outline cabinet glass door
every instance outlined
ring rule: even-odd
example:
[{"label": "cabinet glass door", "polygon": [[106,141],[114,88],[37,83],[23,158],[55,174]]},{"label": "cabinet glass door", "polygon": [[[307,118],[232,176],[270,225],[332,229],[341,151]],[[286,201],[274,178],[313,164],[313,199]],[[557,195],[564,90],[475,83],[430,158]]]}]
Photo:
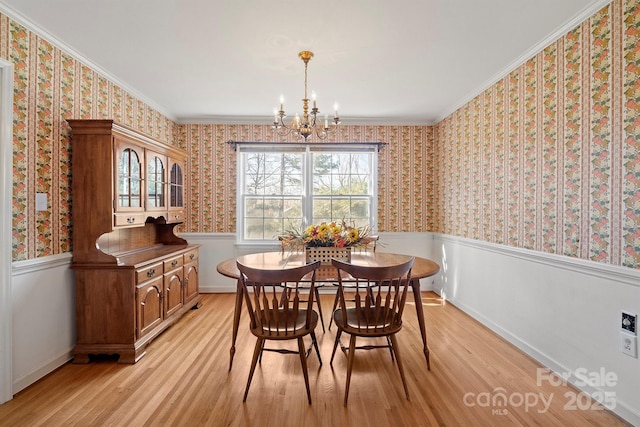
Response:
[{"label": "cabinet glass door", "polygon": [[130,147],[123,147],[119,152],[117,187],[117,207],[125,210],[142,208],[142,165],[139,152],[136,148]]},{"label": "cabinet glass door", "polygon": [[154,210],[166,208],[166,170],[165,172],[166,157],[157,155],[155,153],[147,152],[147,210]]},{"label": "cabinet glass door", "polygon": [[173,163],[171,167],[170,174],[170,208],[181,208],[184,206],[183,201],[183,177],[182,166],[177,163]]}]

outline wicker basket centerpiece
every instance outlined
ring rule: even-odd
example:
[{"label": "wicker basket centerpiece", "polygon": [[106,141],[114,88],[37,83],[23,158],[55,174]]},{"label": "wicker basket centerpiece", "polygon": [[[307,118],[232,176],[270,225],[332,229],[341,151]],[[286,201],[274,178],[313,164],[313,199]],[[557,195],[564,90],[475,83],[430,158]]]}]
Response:
[{"label": "wicker basket centerpiece", "polygon": [[331,260],[335,258],[342,261],[351,262],[352,247],[306,247],[306,263],[312,263],[310,262],[320,261],[322,265],[331,265]]},{"label": "wicker basket centerpiece", "polygon": [[295,251],[300,252],[304,249],[307,263],[319,260],[324,265],[330,265],[333,258],[350,262],[353,248],[365,250],[371,247],[375,248],[377,236],[371,236],[371,230],[369,226],[358,227],[347,225],[344,220],[340,223],[333,222],[329,223],[324,222],[318,225],[311,225],[302,230],[288,230],[282,235],[278,236],[282,250]]}]

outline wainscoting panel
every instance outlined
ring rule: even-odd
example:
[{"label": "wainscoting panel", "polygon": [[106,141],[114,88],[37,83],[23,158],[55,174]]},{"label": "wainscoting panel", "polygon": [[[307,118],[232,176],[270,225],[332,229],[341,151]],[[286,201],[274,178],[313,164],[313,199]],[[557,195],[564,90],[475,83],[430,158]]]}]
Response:
[{"label": "wainscoting panel", "polygon": [[[543,365],[564,376],[577,387],[595,397],[613,396],[615,400],[615,412],[635,425],[640,425],[640,395],[637,391],[640,383],[640,360],[621,353],[620,335],[621,311],[640,313],[640,271],[562,256],[547,254],[456,237],[434,234],[433,246],[434,258],[443,267],[434,284],[436,291],[458,307],[518,347]],[[594,381],[584,381],[585,377],[592,377]],[[607,381],[605,375],[615,379]]]},{"label": "wainscoting panel", "polygon": [[70,268],[71,254],[63,254],[12,263],[12,272],[13,348],[13,394],[18,392],[68,361],[72,358],[72,350],[75,344],[75,289],[73,272]]}]

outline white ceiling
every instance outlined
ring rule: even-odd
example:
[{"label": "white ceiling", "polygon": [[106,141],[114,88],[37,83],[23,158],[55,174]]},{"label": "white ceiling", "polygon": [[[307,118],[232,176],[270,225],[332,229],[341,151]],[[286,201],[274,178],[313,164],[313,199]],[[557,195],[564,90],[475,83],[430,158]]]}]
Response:
[{"label": "white ceiling", "polygon": [[304,65],[297,55],[300,50],[312,50],[316,55],[308,65],[309,92],[316,91],[320,113],[332,112],[334,101],[339,104],[343,123],[432,124],[443,118],[525,60],[608,2],[603,0],[326,0],[319,3],[285,0],[0,0],[0,10],[81,59],[169,117],[182,122],[269,123],[281,93],[285,98],[285,109],[289,115],[300,112],[304,86]]}]

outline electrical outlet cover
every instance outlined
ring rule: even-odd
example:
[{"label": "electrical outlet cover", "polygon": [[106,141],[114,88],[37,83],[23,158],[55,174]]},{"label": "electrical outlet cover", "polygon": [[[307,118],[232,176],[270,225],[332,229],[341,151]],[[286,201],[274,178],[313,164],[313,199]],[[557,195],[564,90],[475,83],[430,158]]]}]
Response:
[{"label": "electrical outlet cover", "polygon": [[637,358],[637,336],[629,334],[625,332],[621,332],[621,350],[623,353],[635,358]]},{"label": "electrical outlet cover", "polygon": [[637,331],[637,316],[638,315],[623,311],[621,319],[621,329],[632,334],[636,335]]},{"label": "electrical outlet cover", "polygon": [[43,211],[47,211],[48,207],[47,197],[47,193],[36,193],[35,205],[36,211],[37,212]]}]

